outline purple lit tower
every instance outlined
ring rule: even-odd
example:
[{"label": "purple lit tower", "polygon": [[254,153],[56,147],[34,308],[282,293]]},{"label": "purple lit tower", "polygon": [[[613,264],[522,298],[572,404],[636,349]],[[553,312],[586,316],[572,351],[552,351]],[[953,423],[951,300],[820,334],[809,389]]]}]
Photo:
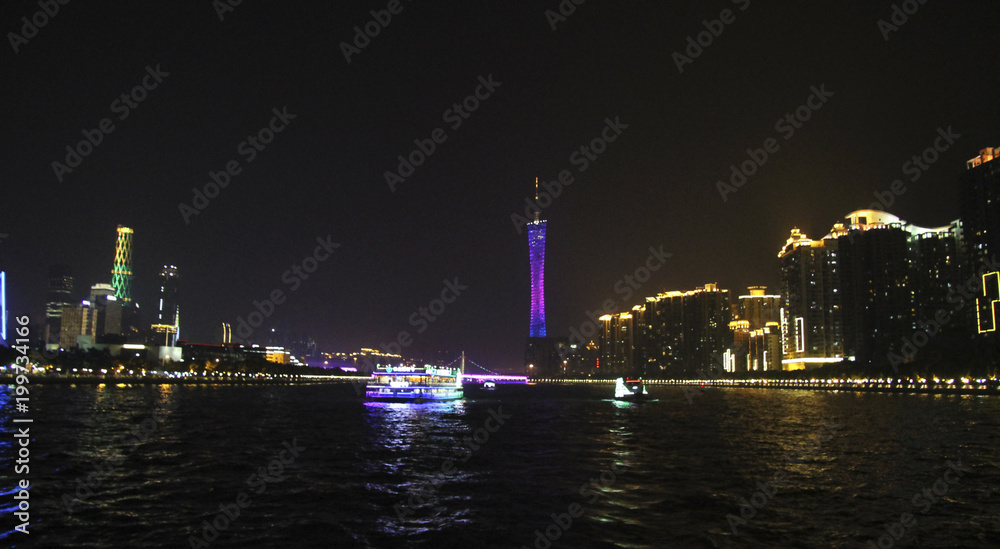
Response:
[{"label": "purple lit tower", "polygon": [[[544,277],[545,255],[546,221],[540,219],[540,212],[536,210],[534,221],[527,224],[531,278],[531,311],[529,333],[529,338],[546,338]],[[535,181],[536,192],[535,201],[538,204],[538,177]]]}]

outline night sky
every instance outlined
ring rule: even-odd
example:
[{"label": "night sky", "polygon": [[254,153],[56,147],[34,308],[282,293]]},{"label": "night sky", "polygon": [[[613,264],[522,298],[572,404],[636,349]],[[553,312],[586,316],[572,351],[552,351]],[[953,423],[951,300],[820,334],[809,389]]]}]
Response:
[{"label": "night sky", "polygon": [[[234,323],[277,288],[286,294],[266,325],[308,332],[324,350],[347,351],[383,345],[409,330],[414,342],[403,354],[462,349],[482,365],[501,370],[521,365],[529,317],[528,235],[518,233],[510,216],[523,213],[536,176],[549,182],[568,169],[575,179],[542,213],[548,221],[547,272],[548,335],[565,335],[608,298],[625,310],[647,295],[715,282],[739,295],[749,285],[777,286],[777,253],[793,225],[818,238],[847,213],[867,206],[897,178],[907,186],[888,211],[920,226],[940,226],[958,217],[957,176],[982,147],[1000,145],[996,16],[985,3],[929,0],[885,38],[877,21],[891,22],[892,2],[811,1],[619,2],[588,0],[552,27],[545,10],[559,11],[559,2],[408,2],[348,63],[341,48],[389,2],[309,3],[246,1],[220,16],[210,0],[178,2],[69,2],[14,53],[10,33],[1,48],[3,134],[0,268],[7,269],[10,314],[43,314],[48,265],[71,264],[80,300],[94,283],[109,282],[117,224],[134,228],[134,292],[142,309],[155,308],[158,269],[169,262],[181,271],[181,337],[214,343],[221,322]],[[772,137],[779,149],[724,202],[716,184]],[[106,117],[115,127],[72,172],[57,176],[52,166]],[[179,209],[233,160],[241,172],[188,223]],[[673,254],[629,300],[615,290],[616,282],[645,263],[651,246]],[[408,320],[455,279],[466,288],[422,334]],[[384,175],[440,128],[434,152],[392,191]],[[903,166],[949,128],[959,136],[915,182]],[[283,273],[313,254],[318,236],[341,245],[294,289]],[[36,1],[16,0],[0,6],[0,30],[22,34],[23,20],[41,10]],[[601,135],[608,119],[628,126],[587,167],[571,154]],[[791,136],[776,121],[806,104],[814,87],[832,93]],[[271,122],[274,108],[294,115],[261,151],[242,143]],[[678,71],[678,59],[706,21],[722,33]],[[446,112],[492,77],[495,87],[465,119]],[[133,109],[114,102],[146,78],[148,66],[160,80]]]}]

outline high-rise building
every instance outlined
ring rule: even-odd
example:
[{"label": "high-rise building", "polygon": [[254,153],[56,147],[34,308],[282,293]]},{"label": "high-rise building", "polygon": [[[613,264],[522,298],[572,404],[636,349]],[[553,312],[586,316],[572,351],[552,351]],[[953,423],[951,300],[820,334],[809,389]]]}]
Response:
[{"label": "high-rise building", "polygon": [[932,321],[939,310],[950,308],[945,304],[949,290],[958,282],[959,266],[958,259],[962,244],[961,221],[935,228],[918,227],[881,210],[858,210],[847,215],[843,222],[837,222],[823,239],[814,242],[795,228],[780,253],[784,303],[781,320],[785,369],[798,369],[846,359],[865,365],[884,365],[892,362],[890,354],[897,357],[923,321]]},{"label": "high-rise building", "polygon": [[862,366],[886,361],[889,353],[898,348],[902,338],[912,336],[914,329],[913,301],[909,278],[908,249],[908,234],[903,223],[895,216],[879,210],[862,210],[849,213],[844,231],[838,233],[840,256],[840,280],[844,353],[855,358]]},{"label": "high-rise building", "polygon": [[115,290],[115,297],[127,308],[133,306],[132,289],[132,251],[133,229],[118,224],[114,261],[112,271],[112,284]]},{"label": "high-rise building", "polygon": [[749,294],[739,296],[739,318],[749,321],[749,330],[757,330],[763,328],[770,322],[780,322],[781,295],[767,295],[767,286],[749,286],[748,290]]},{"label": "high-rise building", "polygon": [[159,334],[163,334],[163,345],[172,347],[176,345],[179,334],[179,319],[178,286],[179,276],[177,267],[165,265],[160,273],[160,295],[157,322],[151,326],[152,330]]},{"label": "high-rise building", "polygon": [[834,238],[810,239],[797,228],[793,228],[789,237],[779,253],[783,304],[780,315],[780,323],[783,341],[784,369],[795,370],[844,360],[842,330],[838,240]]},{"label": "high-rise building", "polygon": [[[770,350],[766,356],[763,352],[765,346],[755,338],[770,338],[769,341],[777,337],[780,343],[781,336],[780,325],[781,295],[767,295],[767,286],[750,286],[747,295],[739,295],[739,303],[735,304],[734,320],[728,324],[734,338],[730,356],[733,362],[727,366],[727,371],[734,373],[752,372],[758,369],[753,366],[767,365],[766,370],[781,369],[782,352]],[[770,364],[776,360],[777,368]]]},{"label": "high-rise building", "polygon": [[104,283],[92,285],[90,295],[90,304],[97,312],[97,327],[94,335],[99,338],[104,337],[107,342],[118,342],[117,338],[121,336],[122,330],[122,306],[115,296],[115,291],[112,285]]},{"label": "high-rise building", "polygon": [[962,234],[969,265],[968,274],[976,272],[985,259],[996,256],[1000,258],[1000,160],[1000,147],[982,149],[979,155],[967,161],[966,170],[959,178],[960,214],[962,222]]},{"label": "high-rise building", "polygon": [[43,338],[47,344],[58,344],[60,340],[61,317],[63,308],[73,304],[71,297],[74,285],[74,279],[71,268],[65,265],[54,265],[49,267],[48,278],[48,288],[46,302],[46,314]]},{"label": "high-rise building", "polygon": [[[782,340],[779,322],[767,322],[761,329],[752,330],[749,334],[745,371],[752,373],[783,370],[782,357]],[[744,371],[741,367],[736,371]]]},{"label": "high-rise building", "polygon": [[[906,345],[918,329],[918,323],[934,320],[937,311],[950,308],[946,303],[948,292],[958,281],[957,251],[961,246],[960,221],[955,221],[948,225],[935,228],[918,227],[887,213],[877,210],[860,210],[848,214],[842,231],[835,226],[841,257],[841,278],[843,311],[844,351],[863,365],[884,365],[893,362],[890,355],[904,356]],[[935,346],[945,339],[938,338]]]},{"label": "high-rise building", "polygon": [[62,310],[61,316],[60,347],[66,349],[77,347],[81,343],[93,344],[97,334],[98,326],[97,309],[91,306],[88,300],[78,304],[65,306]]},{"label": "high-rise building", "polygon": [[1000,147],[989,147],[981,150],[979,155],[967,161],[966,168],[959,180],[960,208],[964,249],[963,280],[974,280],[980,288],[975,311],[964,310],[960,317],[962,333],[974,334],[973,350],[989,363],[995,363],[995,357],[1000,351],[1000,339],[994,322],[997,311],[994,300],[999,299],[997,283],[999,277],[989,274],[979,275],[982,269],[995,272],[996,259],[1000,259]]},{"label": "high-rise building", "polygon": [[696,372],[701,371],[708,372],[722,368],[718,358],[728,349],[730,343],[729,323],[731,320],[731,302],[729,290],[717,288],[717,284],[711,283],[685,294],[684,301],[684,336],[683,347],[688,366]]},{"label": "high-rise building", "polygon": [[644,354],[650,371],[660,374],[678,372],[684,369],[683,336],[683,304],[684,292],[671,291],[661,293],[653,297],[647,297],[645,305],[646,333],[646,342]]},{"label": "high-rise building", "polygon": [[642,325],[632,331],[639,335],[640,351],[635,354],[644,365],[646,375],[660,375],[672,377],[686,377],[721,368],[722,364],[720,358],[730,346],[732,337],[729,327],[732,317],[731,302],[729,290],[719,289],[715,283],[684,292],[676,291],[663,292],[654,297],[648,297],[643,307],[628,314],[637,316],[641,313]]},{"label": "high-rise building", "polygon": [[636,318],[632,313],[623,312],[611,315],[604,315],[600,317],[601,329],[599,344],[599,370],[602,377],[615,378],[636,375],[634,372],[636,348],[634,338],[636,331]]}]

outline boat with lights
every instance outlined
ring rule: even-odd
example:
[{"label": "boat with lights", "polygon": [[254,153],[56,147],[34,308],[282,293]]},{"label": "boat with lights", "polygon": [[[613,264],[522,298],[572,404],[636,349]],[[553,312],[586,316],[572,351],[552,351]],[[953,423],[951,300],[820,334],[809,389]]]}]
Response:
[{"label": "boat with lights", "polygon": [[457,400],[463,398],[462,376],[461,369],[426,365],[422,367],[401,365],[397,366],[378,366],[372,374],[372,379],[366,387],[366,398],[373,401],[394,402],[425,402]]},{"label": "boat with lights", "polygon": [[641,378],[634,379],[622,378],[616,379],[615,396],[615,400],[632,401],[640,401],[647,400],[649,396],[645,383]]}]

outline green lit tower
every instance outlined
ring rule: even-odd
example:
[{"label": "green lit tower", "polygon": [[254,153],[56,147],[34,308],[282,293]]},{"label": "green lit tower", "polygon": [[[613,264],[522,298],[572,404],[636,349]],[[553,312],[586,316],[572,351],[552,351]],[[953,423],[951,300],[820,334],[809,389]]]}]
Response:
[{"label": "green lit tower", "polygon": [[133,229],[118,224],[117,231],[117,239],[114,262],[112,271],[112,285],[115,291],[115,297],[122,302],[123,307],[129,307],[133,305],[132,294],[132,251]]}]

